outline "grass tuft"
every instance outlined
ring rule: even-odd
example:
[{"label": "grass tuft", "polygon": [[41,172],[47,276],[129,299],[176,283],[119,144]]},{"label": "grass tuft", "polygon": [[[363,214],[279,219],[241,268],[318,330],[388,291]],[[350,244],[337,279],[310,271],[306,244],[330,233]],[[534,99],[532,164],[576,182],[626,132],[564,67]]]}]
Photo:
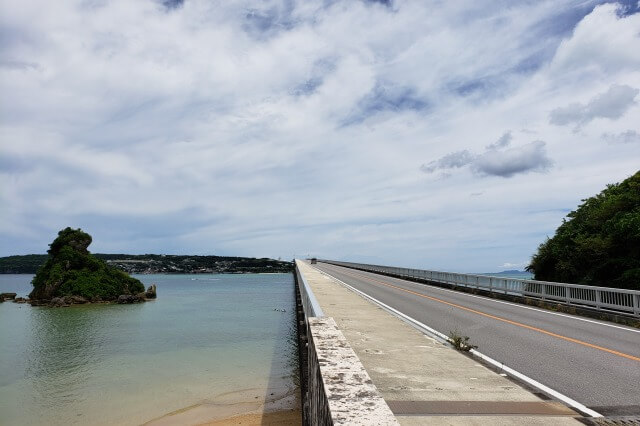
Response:
[{"label": "grass tuft", "polygon": [[470,351],[472,349],[477,349],[478,345],[473,345],[469,343],[470,337],[468,336],[463,336],[458,330],[454,330],[449,332],[449,337],[450,341],[456,350],[466,352]]}]

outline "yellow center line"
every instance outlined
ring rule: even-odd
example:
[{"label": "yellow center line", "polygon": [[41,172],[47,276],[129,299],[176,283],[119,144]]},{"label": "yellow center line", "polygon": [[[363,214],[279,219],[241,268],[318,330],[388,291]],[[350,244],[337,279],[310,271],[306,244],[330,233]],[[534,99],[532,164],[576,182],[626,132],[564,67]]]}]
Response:
[{"label": "yellow center line", "polygon": [[546,330],[490,314],[453,303],[434,297],[402,288],[367,276],[340,271],[342,273],[357,278],[365,279],[376,282],[385,286],[392,288],[424,298],[451,306],[486,317],[510,324],[558,338],[564,340],[606,352],[629,359],[640,362],[640,357],[638,357],[586,342],[581,340],[562,335]]}]

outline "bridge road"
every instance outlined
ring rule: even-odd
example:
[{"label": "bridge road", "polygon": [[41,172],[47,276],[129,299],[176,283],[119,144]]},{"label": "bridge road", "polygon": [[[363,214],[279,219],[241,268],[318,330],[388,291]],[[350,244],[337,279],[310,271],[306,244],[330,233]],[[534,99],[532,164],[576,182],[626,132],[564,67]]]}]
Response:
[{"label": "bridge road", "polygon": [[511,303],[376,274],[319,262],[315,267],[445,335],[454,330],[470,337],[470,343],[477,345],[480,352],[569,397],[606,416],[640,416],[640,330],[601,321]]}]

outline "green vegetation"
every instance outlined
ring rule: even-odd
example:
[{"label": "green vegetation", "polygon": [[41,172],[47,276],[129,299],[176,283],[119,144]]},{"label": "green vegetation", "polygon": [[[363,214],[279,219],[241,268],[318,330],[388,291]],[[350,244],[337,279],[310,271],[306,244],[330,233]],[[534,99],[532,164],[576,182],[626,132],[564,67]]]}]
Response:
[{"label": "green vegetation", "polygon": [[48,256],[41,254],[31,254],[27,255],[17,255],[5,257],[0,257],[0,273],[9,274],[34,274],[47,260]]},{"label": "green vegetation", "polygon": [[130,273],[286,273],[291,272],[293,267],[292,262],[288,262],[264,258],[255,258],[211,256],[165,255],[150,254],[140,255],[107,254],[99,256],[112,265]]},{"label": "green vegetation", "polygon": [[46,262],[38,270],[32,282],[34,288],[29,297],[35,300],[48,300],[55,297],[78,296],[88,299],[115,300],[121,295],[137,294],[145,291],[143,284],[138,280],[115,268],[108,265],[102,260],[90,254],[87,248],[92,242],[91,236],[80,229],[75,230],[68,227],[58,233],[58,237],[51,243]]},{"label": "green vegetation", "polygon": [[527,270],[533,272],[537,280],[551,281],[640,290],[640,171],[620,183],[609,185],[599,194],[583,201],[577,210],[571,212],[556,231],[555,235],[540,245]]},{"label": "green vegetation", "polygon": [[477,345],[473,345],[469,343],[470,337],[468,336],[464,336],[457,330],[453,330],[455,331],[450,331],[449,336],[450,341],[454,348],[459,351],[467,352],[473,349],[477,349],[478,347]]},{"label": "green vegetation", "polygon": [[[134,255],[122,254],[92,254],[96,257],[121,270],[131,274],[166,273],[284,273],[291,272],[293,267],[291,262],[282,261],[264,258],[257,259],[253,258],[214,256],[162,255],[154,254]],[[0,273],[35,273],[48,259],[47,255],[32,255],[0,257]]]}]

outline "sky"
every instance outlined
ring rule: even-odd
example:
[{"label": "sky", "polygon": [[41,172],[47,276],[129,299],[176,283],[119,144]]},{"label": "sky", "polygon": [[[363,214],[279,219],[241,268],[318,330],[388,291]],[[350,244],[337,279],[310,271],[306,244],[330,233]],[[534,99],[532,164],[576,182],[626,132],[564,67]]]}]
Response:
[{"label": "sky", "polygon": [[92,252],[231,255],[279,258],[312,257],[462,272],[485,272],[524,268],[538,247],[583,200],[640,169],[640,3],[579,0],[496,1],[342,1],[68,0],[0,0],[0,256],[45,252],[61,228],[81,228],[93,236]]}]

